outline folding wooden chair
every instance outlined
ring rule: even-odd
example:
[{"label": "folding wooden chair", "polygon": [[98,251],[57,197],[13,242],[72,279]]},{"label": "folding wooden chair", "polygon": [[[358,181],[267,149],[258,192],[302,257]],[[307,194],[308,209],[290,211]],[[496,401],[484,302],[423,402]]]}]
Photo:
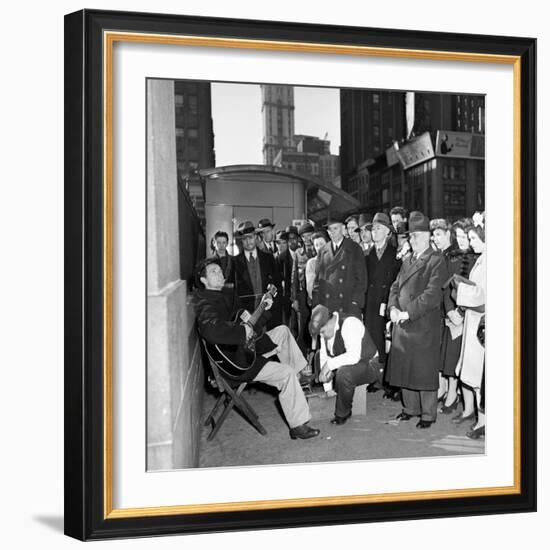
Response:
[{"label": "folding wooden chair", "polygon": [[[265,435],[268,433],[259,421],[259,417],[254,410],[246,400],[242,394],[248,383],[231,380],[223,376],[216,362],[208,352],[207,348],[203,345],[204,352],[208,358],[210,367],[212,371],[217,388],[220,393],[214,406],[204,422],[204,426],[212,425],[212,429],[207,438],[208,442],[212,440],[220,429],[229,414],[234,407],[238,409],[241,413],[256,429],[260,434]],[[216,415],[223,406],[223,410],[216,419]]]}]

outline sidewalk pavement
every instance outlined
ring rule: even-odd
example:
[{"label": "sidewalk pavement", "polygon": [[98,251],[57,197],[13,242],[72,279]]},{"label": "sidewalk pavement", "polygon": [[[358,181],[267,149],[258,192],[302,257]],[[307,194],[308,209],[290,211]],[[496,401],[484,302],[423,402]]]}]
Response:
[{"label": "sidewalk pavement", "polygon": [[[255,385],[243,393],[254,409],[267,432],[266,437],[260,434],[236,411],[232,411],[212,442],[206,439],[211,427],[204,427],[201,434],[200,467],[280,464],[423,457],[437,457],[459,455],[477,455],[485,453],[485,439],[471,440],[464,435],[470,428],[469,421],[457,426],[450,420],[460,409],[448,415],[438,414],[437,422],[428,429],[416,429],[417,418],[398,423],[393,420],[401,411],[401,404],[382,398],[383,391],[367,394],[367,415],[353,415],[344,425],[334,425],[330,423],[334,410],[334,398],[321,398],[316,392],[309,400],[313,416],[310,425],[321,430],[320,436],[307,440],[291,440],[276,398],[277,392],[265,386]],[[213,407],[216,397],[206,393],[203,408],[203,420]]]}]

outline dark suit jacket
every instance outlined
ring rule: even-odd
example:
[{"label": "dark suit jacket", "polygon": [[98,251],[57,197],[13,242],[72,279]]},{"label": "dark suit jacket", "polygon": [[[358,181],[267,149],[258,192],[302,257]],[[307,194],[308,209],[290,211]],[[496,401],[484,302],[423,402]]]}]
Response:
[{"label": "dark suit jacket", "polygon": [[[239,322],[232,321],[241,305],[233,290],[225,289],[221,291],[216,291],[204,289],[197,289],[194,294],[194,305],[197,318],[197,326],[200,334],[208,343],[217,344],[224,347],[224,351],[238,364],[244,364],[244,356],[243,352],[246,341],[246,335],[245,328]],[[240,379],[245,380],[252,380],[270,358],[266,359],[261,355],[273,350],[275,346],[269,336],[265,334],[256,341],[256,358],[250,369]]]},{"label": "dark suit jacket", "polygon": [[[265,293],[269,284],[276,285],[278,293],[270,310],[271,318],[266,326],[268,330],[282,324],[282,303],[281,294],[282,290],[280,273],[274,258],[271,254],[257,250],[257,256],[259,261],[262,284],[262,293]],[[253,286],[249,275],[246,257],[244,251],[234,258],[235,284],[237,290],[237,294],[244,308],[250,312],[254,311],[255,302]]]},{"label": "dark suit jacket", "polygon": [[350,239],[344,238],[336,254],[333,253],[332,242],[327,243],[319,252],[313,289],[313,305],[323,304],[331,311],[337,311],[355,315],[360,318],[363,311],[365,295],[367,284],[367,275],[362,248]]},{"label": "dark suit jacket", "polygon": [[284,292],[282,293],[284,297],[290,300],[291,290],[291,280],[292,276],[293,262],[292,257],[288,249],[283,252],[277,255],[275,259],[276,263],[278,267],[281,279],[284,283]]},{"label": "dark suit jacket", "polygon": [[387,304],[391,286],[398,274],[401,266],[401,261],[396,259],[396,250],[389,240],[382,256],[379,260],[374,246],[365,257],[368,277],[368,285],[366,299],[364,321],[375,343],[379,353],[380,362],[384,362],[386,357],[384,331],[385,331],[386,317],[380,315],[380,307],[383,303]]},{"label": "dark suit jacket", "polygon": [[400,271],[391,288],[388,304],[389,312],[394,307],[407,312],[410,319],[393,327],[392,344],[388,362],[386,378],[391,385],[416,390],[432,391],[438,388],[439,355],[440,339],[442,287],[447,273],[443,256],[429,248],[414,262],[411,255],[405,258]]},{"label": "dark suit jacket", "polygon": [[293,262],[292,257],[288,249],[274,257],[278,268],[282,283],[284,282],[284,289],[281,295],[281,304],[283,312],[283,322],[287,323],[290,317],[291,301],[291,288],[292,278]]}]

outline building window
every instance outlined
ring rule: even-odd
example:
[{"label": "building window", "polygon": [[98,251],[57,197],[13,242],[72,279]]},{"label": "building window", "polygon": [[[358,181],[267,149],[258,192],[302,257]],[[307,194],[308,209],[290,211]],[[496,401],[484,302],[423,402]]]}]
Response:
[{"label": "building window", "polygon": [[175,133],[176,131],[176,137],[179,138],[183,138],[185,135],[185,130],[182,128],[176,128]]},{"label": "building window", "polygon": [[197,96],[193,95],[190,95],[188,99],[189,101],[189,111],[191,115],[197,115],[198,113],[198,100]]},{"label": "building window", "polygon": [[188,131],[188,136],[191,138],[197,138],[198,136],[198,130],[195,128],[189,128]]},{"label": "building window", "polygon": [[184,95],[182,94],[175,94],[175,105],[183,105],[184,101]]},{"label": "building window", "polygon": [[380,101],[380,97],[378,93],[374,93],[372,97],[373,104],[378,105]]},{"label": "building window", "polygon": [[374,127],[373,125],[373,133],[374,137],[378,138],[380,134],[380,130],[379,126],[375,125]]}]

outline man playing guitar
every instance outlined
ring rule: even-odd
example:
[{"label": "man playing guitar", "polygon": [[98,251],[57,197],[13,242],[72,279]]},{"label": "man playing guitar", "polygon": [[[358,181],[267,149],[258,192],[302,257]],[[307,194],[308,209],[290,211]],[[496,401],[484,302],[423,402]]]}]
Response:
[{"label": "man playing guitar", "polygon": [[[221,369],[228,378],[241,381],[245,380],[261,382],[276,387],[279,391],[279,400],[290,429],[290,438],[295,439],[308,439],[316,436],[321,432],[307,425],[311,417],[308,405],[298,379],[299,372],[306,367],[307,363],[288,327],[281,325],[270,330],[255,340],[254,350],[255,355],[251,364],[247,366],[246,352],[251,347],[246,345],[270,315],[268,311],[274,301],[268,291],[260,303],[265,311],[254,328],[241,317],[235,320],[235,314],[239,309],[239,299],[233,291],[224,287],[225,280],[220,266],[214,257],[198,263],[195,273],[195,305],[199,332],[208,345],[221,352],[216,361]],[[245,365],[245,369],[240,372],[231,371],[230,367]],[[269,359],[278,355],[279,362]]]}]

